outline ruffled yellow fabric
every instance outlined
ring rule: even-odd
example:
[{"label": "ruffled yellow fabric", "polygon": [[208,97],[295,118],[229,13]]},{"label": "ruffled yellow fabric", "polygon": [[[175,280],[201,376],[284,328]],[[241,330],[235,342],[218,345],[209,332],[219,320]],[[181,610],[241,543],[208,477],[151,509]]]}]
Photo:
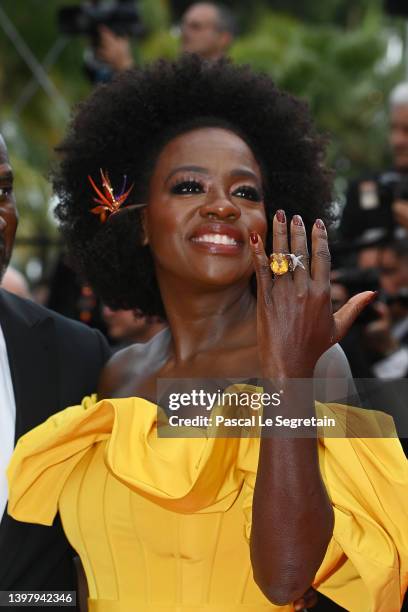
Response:
[{"label": "ruffled yellow fabric", "polygon": [[[97,460],[94,448],[103,448],[103,469],[134,501],[137,497],[144,505],[139,512],[147,513],[160,506],[162,514],[157,515],[152,529],[161,530],[164,539],[167,537],[165,519],[183,521],[180,515],[206,516],[206,527],[212,535],[223,515],[233,514],[238,503],[242,517],[242,531],[230,534],[228,545],[221,533],[215,547],[227,546],[233,552],[228,564],[222,570],[227,574],[249,561],[249,548],[240,548],[239,555],[234,555],[234,539],[249,539],[251,526],[252,498],[258,464],[259,438],[162,438],[157,436],[157,406],[140,398],[95,401],[95,397],[85,399],[81,405],[62,410],[19,440],[8,470],[10,492],[8,511],[16,520],[51,525],[67,482],[82,482],[77,486],[76,499],[82,494],[84,475]],[[313,586],[351,612],[397,612],[400,609],[408,581],[408,465],[397,438],[320,438],[319,457],[322,476],[334,508],[335,523],[333,536]],[[121,590],[118,586],[121,573],[129,573],[129,569],[120,558],[120,545],[116,548],[115,571],[119,575],[111,593],[106,585],[110,581],[95,570],[97,562],[88,551],[83,561],[89,584],[92,610],[125,611]],[[178,594],[177,605],[153,605],[147,594],[145,604],[138,600],[138,610],[161,610],[187,612],[188,609],[214,611],[222,608],[222,594],[210,591],[193,605],[183,605],[183,594]],[[292,606],[276,607],[265,599],[255,584],[248,584],[253,575],[246,576],[242,592],[246,594],[235,607],[224,604],[224,610],[292,610]],[[340,422],[346,420],[344,407],[333,404],[316,406],[318,414],[338,414]],[[74,507],[67,513],[65,504],[61,512],[64,527],[70,536],[70,524],[76,520]],[[107,553],[101,540],[99,554],[102,557]],[[163,524],[157,524],[157,516],[163,517]],[[108,501],[114,509],[115,499]],[[390,428],[389,420],[385,418],[386,427]],[[137,523],[137,514],[131,519]]]}]

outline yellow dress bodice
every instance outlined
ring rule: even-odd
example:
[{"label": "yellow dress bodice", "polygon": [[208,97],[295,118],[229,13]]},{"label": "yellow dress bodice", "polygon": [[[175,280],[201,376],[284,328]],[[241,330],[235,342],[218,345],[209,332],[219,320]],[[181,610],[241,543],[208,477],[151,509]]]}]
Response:
[{"label": "yellow dress bodice", "polygon": [[[96,612],[252,612],[293,611],[293,605],[276,606],[269,602],[254,582],[249,553],[252,499],[258,461],[259,438],[162,438],[157,436],[157,407],[150,402],[137,398],[96,401],[89,400],[58,413],[20,439],[8,470],[10,492],[8,512],[17,520],[51,525],[58,509],[67,537],[82,559],[89,587],[89,611]],[[315,587],[351,612],[397,612],[400,608],[408,577],[408,466],[397,439],[319,439],[319,455],[321,472],[334,509],[335,523],[333,536],[314,582]],[[335,411],[336,405],[329,405],[328,410]]]}]

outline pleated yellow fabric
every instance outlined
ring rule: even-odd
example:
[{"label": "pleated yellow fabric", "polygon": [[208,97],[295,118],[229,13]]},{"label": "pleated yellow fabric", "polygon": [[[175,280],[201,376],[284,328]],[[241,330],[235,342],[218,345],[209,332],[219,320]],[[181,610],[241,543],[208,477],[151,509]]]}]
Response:
[{"label": "pleated yellow fabric", "polygon": [[[58,509],[67,537],[81,558],[88,579],[90,612],[266,612],[276,610],[289,612],[294,606],[275,606],[266,599],[253,580],[249,554],[252,499],[259,453],[259,438],[163,438],[157,436],[157,407],[144,399],[133,398],[96,401],[87,397],[82,404],[59,412],[19,440],[8,471],[10,493],[8,511],[16,520],[51,525]],[[320,467],[335,513],[334,533],[314,583],[315,587],[351,612],[399,612],[408,579],[408,465],[397,439],[324,438],[319,440]],[[345,407],[317,405],[318,411],[342,415]]]}]

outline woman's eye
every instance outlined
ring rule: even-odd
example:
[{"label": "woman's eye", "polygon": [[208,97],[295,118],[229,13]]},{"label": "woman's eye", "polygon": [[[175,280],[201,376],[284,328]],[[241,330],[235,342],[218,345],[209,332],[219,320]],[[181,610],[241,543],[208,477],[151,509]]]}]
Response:
[{"label": "woman's eye", "polygon": [[249,186],[243,186],[236,189],[232,194],[232,195],[246,199],[256,202],[260,202],[262,198],[261,194],[256,188]]},{"label": "woman's eye", "polygon": [[178,194],[192,194],[203,193],[204,189],[202,185],[198,182],[193,180],[189,180],[187,181],[183,181],[174,185],[171,189],[171,193]]},{"label": "woman's eye", "polygon": [[3,199],[10,195],[12,192],[12,187],[0,187],[0,199]]}]

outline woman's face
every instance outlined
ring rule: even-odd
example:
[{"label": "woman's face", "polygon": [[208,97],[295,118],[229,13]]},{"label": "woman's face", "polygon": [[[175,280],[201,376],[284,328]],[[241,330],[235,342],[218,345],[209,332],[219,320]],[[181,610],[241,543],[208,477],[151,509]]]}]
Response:
[{"label": "woman's face", "polygon": [[251,276],[253,268],[249,244],[249,233],[254,230],[265,240],[267,225],[263,196],[261,170],[250,148],[238,135],[226,129],[211,127],[191,130],[173,139],[162,150],[156,163],[150,183],[148,206],[145,210],[145,222],[147,237],[158,270],[201,284],[227,286]]}]

